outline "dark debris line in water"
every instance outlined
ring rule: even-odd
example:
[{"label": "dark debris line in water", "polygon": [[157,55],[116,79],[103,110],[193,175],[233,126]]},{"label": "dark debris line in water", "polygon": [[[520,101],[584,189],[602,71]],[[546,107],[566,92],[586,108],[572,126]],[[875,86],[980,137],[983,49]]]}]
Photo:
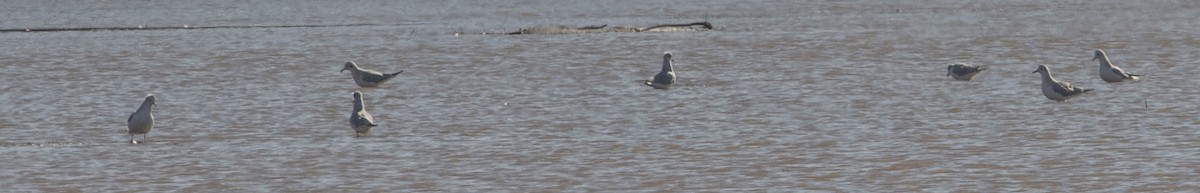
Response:
[{"label": "dark debris line in water", "polygon": [[390,26],[413,25],[420,25],[420,23],[410,24],[367,24],[340,24],[318,25],[237,25],[215,26],[191,26],[187,25],[175,26],[170,26],[152,27],[148,26],[126,27],[85,27],[63,28],[31,28],[9,29],[0,29],[0,32],[52,32],[75,31],[114,31],[137,30],[175,30],[198,29],[210,29],[233,28],[307,28],[330,27],[343,27],[366,26]]},{"label": "dark debris line in water", "polygon": [[[565,26],[537,26],[528,28],[524,28],[516,32],[498,33],[490,33],[495,34],[517,35],[524,34],[568,34],[591,33],[614,32],[687,32],[710,31],[715,27],[709,22],[693,22],[695,23],[677,24],[665,24],[648,27],[642,27],[620,26],[611,27],[607,25],[578,27],[580,28]],[[172,26],[158,26],[114,27],[72,27],[56,28],[52,27],[48,28],[20,28],[0,29],[0,33],[11,32],[54,32],[77,31],[121,31],[144,30],[177,30],[200,29],[225,29],[248,28],[304,28],[337,27],[378,26],[389,26],[420,25],[423,23],[399,24],[377,24],[362,23],[358,24],[338,24],[316,25],[232,25],[210,26],[192,26],[188,25]],[[484,36],[489,33],[482,33]]]},{"label": "dark debris line in water", "polygon": [[54,146],[83,146],[96,145],[100,145],[103,143],[89,142],[42,142],[38,143],[32,142],[17,143],[9,142],[0,142],[0,147],[31,147]]}]

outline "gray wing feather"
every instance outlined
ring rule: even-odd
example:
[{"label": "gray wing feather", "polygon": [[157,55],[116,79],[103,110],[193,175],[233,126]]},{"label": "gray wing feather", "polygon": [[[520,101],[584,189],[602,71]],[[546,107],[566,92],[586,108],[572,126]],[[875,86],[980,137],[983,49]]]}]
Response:
[{"label": "gray wing feather", "polygon": [[390,76],[386,76],[380,73],[376,72],[364,72],[363,75],[363,80],[367,82],[369,82],[380,83],[392,77]]},{"label": "gray wing feather", "polygon": [[1080,93],[1079,92],[1079,91],[1073,88],[1073,87],[1070,83],[1064,82],[1058,82],[1051,88],[1057,93],[1059,93],[1063,96],[1068,96],[1076,94]]},{"label": "gray wing feather", "polygon": [[672,76],[667,72],[665,71],[661,71],[661,72],[657,74],[652,82],[656,84],[673,84],[674,81]]},{"label": "gray wing feather", "polygon": [[368,113],[364,112],[360,114],[361,118],[366,121],[367,125],[375,125],[374,120],[373,122],[373,117]]},{"label": "gray wing feather", "polygon": [[352,118],[352,122],[353,121],[355,126],[375,126],[374,122],[373,124],[373,119],[369,114],[360,112],[360,113],[355,114],[358,115]]},{"label": "gray wing feather", "polygon": [[1123,72],[1123,70],[1119,68],[1112,68],[1113,73],[1114,73],[1127,79],[1132,78],[1134,75]]},{"label": "gray wing feather", "polygon": [[952,73],[958,76],[961,76],[966,75],[975,71],[975,69],[973,68],[961,66],[953,66],[951,72],[952,70]]}]

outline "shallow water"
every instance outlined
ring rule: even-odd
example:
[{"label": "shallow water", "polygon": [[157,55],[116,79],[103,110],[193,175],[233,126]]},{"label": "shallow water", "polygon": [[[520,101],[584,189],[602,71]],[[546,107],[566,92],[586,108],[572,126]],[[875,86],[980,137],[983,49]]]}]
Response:
[{"label": "shallow water", "polygon": [[[180,2],[151,4],[141,1],[71,2],[39,1],[8,3],[0,11],[0,28],[175,26],[370,25],[338,27],[36,32],[0,33],[0,81],[0,154],[0,188],[21,192],[201,191],[254,192],[309,191],[569,192],[592,191],[677,191],[982,192],[1185,191],[1200,188],[1197,106],[1196,74],[1200,2],[1187,1],[1094,1],[1045,3],[1041,1],[932,2],[928,1],[752,1],[728,4],[724,1],[535,1],[357,2]],[[509,36],[476,34],[513,31],[536,25],[645,25],[711,21],[716,31],[688,33],[623,33]],[[157,95],[156,126],[145,144],[128,145],[124,122],[148,92]],[[1047,64],[1058,79],[1097,90],[1060,104],[1041,96],[1037,64]],[[354,138],[347,121],[354,90],[364,90],[368,109],[380,125],[368,137]],[[380,72],[406,71],[380,88],[359,89],[340,67],[348,59]],[[1108,84],[1099,79],[1091,52],[1103,47],[1114,62],[1130,72],[1147,75],[1139,82]],[[657,72],[663,51],[674,52],[679,84],[670,90],[654,90],[638,84]],[[991,68],[967,83],[945,77],[945,65],[961,61]]]}]

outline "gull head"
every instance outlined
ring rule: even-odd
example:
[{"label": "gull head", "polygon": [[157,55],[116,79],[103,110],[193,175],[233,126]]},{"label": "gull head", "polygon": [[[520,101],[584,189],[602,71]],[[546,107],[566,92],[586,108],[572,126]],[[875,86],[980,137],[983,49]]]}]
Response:
[{"label": "gull head", "polygon": [[350,61],[349,61],[345,63],[343,68],[338,72],[344,72],[345,70],[352,69],[350,70],[358,68],[356,64],[354,62]]},{"label": "gull head", "polygon": [[1033,73],[1037,73],[1040,72],[1044,73],[1048,73],[1048,67],[1045,65],[1039,65],[1037,70],[1033,71]]},{"label": "gull head", "polygon": [[1094,53],[1094,58],[1092,59],[1093,61],[1098,59],[1102,59],[1106,58],[1106,53],[1101,49],[1096,49]]},{"label": "gull head", "polygon": [[148,94],[145,99],[145,102],[151,105],[156,107],[156,100],[154,95],[152,94]]},{"label": "gull head", "polygon": [[666,51],[668,52],[665,52],[663,57],[664,61],[664,65],[671,64],[669,63],[674,63],[673,56],[673,55],[670,51]]}]

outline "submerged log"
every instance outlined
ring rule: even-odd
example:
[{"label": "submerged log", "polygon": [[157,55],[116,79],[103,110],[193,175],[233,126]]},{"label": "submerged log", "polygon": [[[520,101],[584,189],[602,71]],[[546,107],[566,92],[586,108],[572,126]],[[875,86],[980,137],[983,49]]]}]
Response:
[{"label": "submerged log", "polygon": [[708,22],[695,22],[697,23],[679,24],[672,24],[658,25],[644,28],[640,27],[619,26],[613,27],[608,27],[608,25],[577,27],[563,26],[538,26],[522,29],[518,31],[506,33],[504,34],[512,35],[535,34],[573,34],[592,33],[615,32],[686,32],[709,31],[713,29],[713,25]]},{"label": "submerged log", "polygon": [[708,31],[713,29],[713,25],[708,22],[695,22],[697,23],[683,24],[673,24],[653,26],[642,30],[644,32],[683,32],[704,31]]}]

